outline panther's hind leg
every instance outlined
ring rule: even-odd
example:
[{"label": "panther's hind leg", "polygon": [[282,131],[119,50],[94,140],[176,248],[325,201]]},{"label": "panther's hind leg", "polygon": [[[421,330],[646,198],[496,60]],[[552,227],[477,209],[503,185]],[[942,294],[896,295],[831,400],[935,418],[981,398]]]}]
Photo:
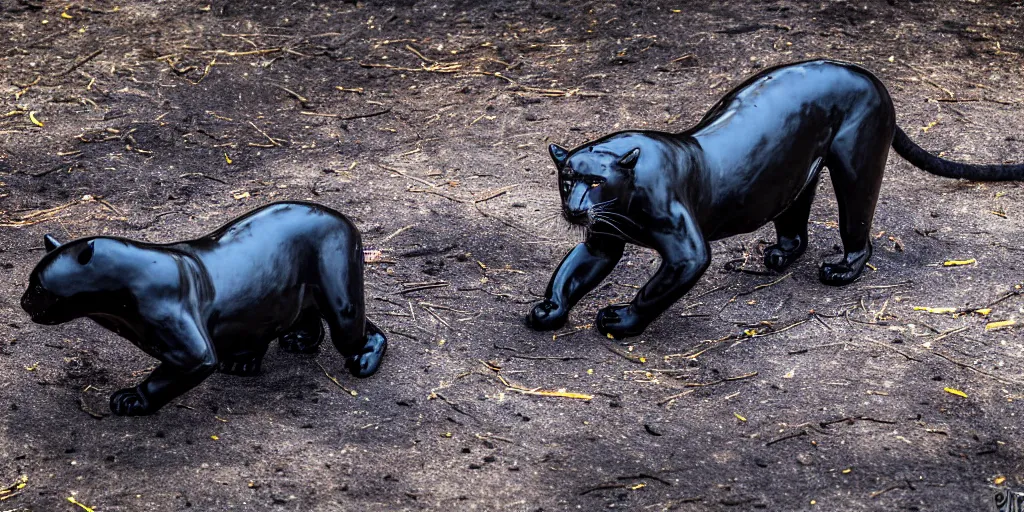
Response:
[{"label": "panther's hind leg", "polygon": [[843,256],[836,261],[825,261],[821,264],[819,278],[824,284],[838,286],[851,283],[860,275],[872,254],[870,235],[871,225],[894,128],[894,122],[879,115],[880,119],[861,121],[858,125],[841,130],[833,141],[830,155],[826,162],[836,194],[839,210],[839,229],[844,251]]},{"label": "panther's hind leg", "polygon": [[777,243],[766,248],[764,254],[764,266],[775,271],[781,271],[794,262],[805,252],[808,241],[808,219],[818,183],[817,173],[797,198],[787,209],[773,220],[777,236]]},{"label": "panther's hind leg", "polygon": [[345,239],[340,239],[335,243],[326,242],[321,250],[319,266],[320,280],[316,300],[321,313],[327,322],[333,344],[345,358],[345,365],[351,374],[358,377],[367,377],[375,373],[386,350],[386,338],[365,316],[362,248],[358,240],[354,243]]},{"label": "panther's hind leg", "polygon": [[288,332],[282,334],[279,338],[280,345],[283,350],[290,353],[312,354],[317,353],[325,335],[321,315],[317,309],[311,307],[304,311]]}]

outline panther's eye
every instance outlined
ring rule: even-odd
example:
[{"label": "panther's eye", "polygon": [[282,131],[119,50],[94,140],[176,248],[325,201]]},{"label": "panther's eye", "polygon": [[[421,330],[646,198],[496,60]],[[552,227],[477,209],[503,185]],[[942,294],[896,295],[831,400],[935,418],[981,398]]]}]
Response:
[{"label": "panther's eye", "polygon": [[592,188],[597,188],[600,184],[599,182],[593,182],[589,184],[589,188],[594,189]]}]

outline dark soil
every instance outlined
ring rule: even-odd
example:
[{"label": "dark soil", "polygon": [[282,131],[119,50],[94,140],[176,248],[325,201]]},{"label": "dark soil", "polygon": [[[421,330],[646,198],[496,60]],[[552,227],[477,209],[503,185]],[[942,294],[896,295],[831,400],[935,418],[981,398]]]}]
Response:
[{"label": "dark soil", "polygon": [[[714,243],[714,262],[697,287],[638,338],[622,344],[599,336],[589,325],[599,306],[629,299],[658,264],[653,252],[632,248],[607,283],[573,310],[571,327],[555,336],[526,330],[521,320],[575,237],[553,218],[558,198],[546,144],[575,145],[619,128],[684,130],[733,85],[765,66],[822,56],[858,62],[877,73],[890,88],[902,126],[924,147],[965,162],[1024,161],[1024,4],[1011,0],[676,2],[395,2],[391,5],[299,2],[102,1],[73,3],[12,0],[0,11],[0,273],[0,409],[0,486],[27,478],[25,487],[0,494],[2,510],[81,510],[69,497],[98,511],[193,510],[748,510],[989,510],[997,488],[1024,488],[1023,296],[1012,294],[982,314],[929,314],[914,306],[978,309],[1019,290],[1024,277],[1024,186],[960,182],[929,176],[893,155],[874,222],[875,268],[849,287],[828,289],[817,281],[817,262],[837,251],[836,204],[827,179],[813,210],[809,253],[785,275],[767,274],[759,260],[772,228]],[[163,242],[198,236],[251,208],[279,199],[316,200],[348,214],[387,261],[367,267],[370,316],[389,333],[391,348],[379,374],[365,380],[350,379],[333,349],[312,358],[271,351],[258,378],[214,376],[153,417],[109,417],[108,393],[135,383],[154,365],[140,350],[86,320],[50,328],[31,324],[17,304],[28,274],[42,254],[42,236],[118,235]],[[530,395],[507,388],[498,377],[515,386],[589,394],[590,400]],[[986,331],[986,323],[1005,320],[1018,325]],[[945,267],[943,261],[970,259],[976,263]],[[316,362],[357,396],[337,387]],[[442,286],[408,292],[417,282]]]}]

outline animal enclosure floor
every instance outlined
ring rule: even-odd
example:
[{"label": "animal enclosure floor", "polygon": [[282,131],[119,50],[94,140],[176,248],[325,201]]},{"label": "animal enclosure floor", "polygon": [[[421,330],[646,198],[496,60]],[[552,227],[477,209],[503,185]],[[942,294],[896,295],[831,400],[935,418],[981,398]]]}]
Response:
[{"label": "animal enclosure floor", "polygon": [[[893,95],[900,124],[921,146],[955,160],[991,163],[1024,161],[1024,7],[1020,1],[533,2],[185,2],[19,0],[5,3],[0,22],[0,410],[0,509],[41,511],[340,510],[987,510],[997,489],[1024,489],[1024,185],[962,182],[929,176],[892,154],[874,220],[872,269],[847,288],[828,288],[816,280],[819,261],[838,252],[837,209],[829,180],[822,180],[812,214],[810,249],[786,274],[766,273],[760,255],[774,235],[771,228],[713,243],[713,264],[697,286],[639,337],[619,342],[600,337],[590,324],[600,306],[629,299],[658,265],[656,254],[632,246],[608,281],[574,308],[568,328],[553,334],[528,331],[521,320],[576,237],[556,216],[559,203],[547,143],[573,146],[620,128],[684,131],[733,86],[764,67],[821,56],[857,62],[878,74]],[[307,358],[271,349],[258,378],[215,375],[151,418],[109,416],[108,394],[143,379],[155,362],[127,342],[85,320],[50,328],[32,324],[17,303],[49,232],[62,239],[101,234],[164,242],[197,236],[258,205],[280,199],[309,199],[334,207],[354,219],[370,252],[366,275],[369,316],[389,334],[390,349],[378,375],[362,381],[349,377],[333,348]]]}]

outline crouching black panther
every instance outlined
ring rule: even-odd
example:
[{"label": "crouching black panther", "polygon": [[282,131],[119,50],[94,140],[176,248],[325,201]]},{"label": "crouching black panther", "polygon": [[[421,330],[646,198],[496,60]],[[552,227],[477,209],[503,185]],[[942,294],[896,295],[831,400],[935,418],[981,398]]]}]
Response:
[{"label": "crouching black panther", "polygon": [[36,323],[54,325],[85,316],[125,338],[162,363],[136,387],[117,391],[110,398],[110,408],[117,416],[149,415],[202,381],[216,370],[239,375],[257,375],[270,341],[279,337],[284,350],[314,353],[324,336],[321,318],[326,319],[334,345],[345,358],[348,371],[359,378],[374,374],[386,350],[386,336],[365,317],[361,235],[348,219],[330,208],[310,203],[280,201],[247,213],[200,239],[172,244],[153,244],[112,237],[88,237],[60,245],[52,236],[45,236],[46,254],[31,274],[21,305]]},{"label": "crouching black panther", "polygon": [[770,269],[783,270],[806,250],[809,213],[821,169],[828,167],[839,205],[839,229],[845,253],[838,260],[821,263],[820,280],[829,285],[847,285],[860,275],[872,252],[869,232],[890,145],[915,166],[941,176],[979,180],[1024,180],[1024,165],[970,165],[951,162],[931,155],[912,142],[896,124],[893,102],[881,82],[869,72],[852,64],[819,60],[769,68],[750,78],[722,98],[692,129],[678,134],[649,131],[624,131],[587,143],[570,151],[553,144],[548,148],[557,168],[563,215],[569,222],[586,228],[587,238],[569,253],[554,272],[543,301],[533,308],[526,322],[537,330],[557,329],[566,323],[568,311],[614,269],[627,241],[655,249],[662,258],[661,266],[630,303],[605,307],[597,315],[596,326],[600,333],[618,338],[637,335],[693,286],[711,262],[708,242],[755,230],[771,220],[776,228],[777,242],[765,250],[764,263]]}]

